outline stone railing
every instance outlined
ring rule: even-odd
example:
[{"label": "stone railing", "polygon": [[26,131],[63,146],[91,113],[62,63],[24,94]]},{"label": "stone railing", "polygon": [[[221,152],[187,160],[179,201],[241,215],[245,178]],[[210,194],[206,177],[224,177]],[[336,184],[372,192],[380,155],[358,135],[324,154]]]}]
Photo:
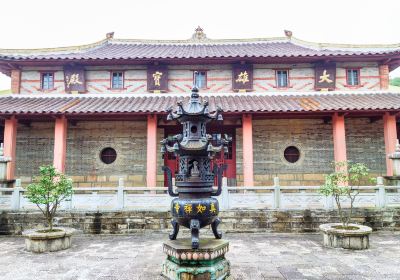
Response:
[{"label": "stone railing", "polygon": [[[240,209],[325,209],[329,210],[335,208],[334,197],[326,197],[318,192],[319,186],[280,186],[278,177],[274,179],[274,186],[244,187],[228,187],[224,177],[222,194],[218,198],[221,210]],[[171,198],[167,193],[166,188],[128,187],[124,185],[124,180],[120,179],[117,187],[83,188],[74,188],[74,194],[70,200],[63,202],[59,209],[66,211],[70,210],[101,211],[130,210],[161,211],[169,211]],[[358,187],[359,194],[355,201],[355,207],[373,208],[400,207],[400,186],[384,186],[382,177],[378,177],[377,186],[362,186]],[[0,210],[25,211],[37,210],[36,205],[30,203],[24,195],[25,189],[21,188],[21,182],[17,179],[15,188],[0,188]],[[349,207],[349,200],[343,199],[343,207]]]}]

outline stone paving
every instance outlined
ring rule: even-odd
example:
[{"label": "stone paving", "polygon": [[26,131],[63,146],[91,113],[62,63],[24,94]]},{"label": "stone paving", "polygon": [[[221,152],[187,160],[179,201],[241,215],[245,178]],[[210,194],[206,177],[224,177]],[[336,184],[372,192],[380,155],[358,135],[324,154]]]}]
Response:
[{"label": "stone paving", "polygon": [[[230,252],[226,255],[232,265],[232,274],[231,279],[400,279],[400,233],[381,232],[372,234],[371,239],[371,249],[364,251],[351,251],[340,249],[328,249],[321,246],[322,241],[320,234],[276,234],[272,233],[254,234],[226,234],[224,238],[230,241]],[[100,280],[117,279],[163,279],[159,274],[164,256],[161,249],[162,242],[167,238],[167,234],[153,233],[143,233],[132,235],[98,235],[94,236],[80,235],[74,237],[72,249],[55,253],[35,254],[25,251],[23,238],[15,237],[0,237],[0,279],[4,280],[35,279],[96,279]]]}]

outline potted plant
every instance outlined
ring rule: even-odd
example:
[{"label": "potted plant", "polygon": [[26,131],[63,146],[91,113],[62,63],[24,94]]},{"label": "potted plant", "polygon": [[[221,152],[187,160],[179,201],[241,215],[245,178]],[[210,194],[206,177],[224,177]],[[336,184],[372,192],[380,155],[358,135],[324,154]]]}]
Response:
[{"label": "potted plant", "polygon": [[[370,227],[357,224],[351,223],[354,207],[354,203],[356,198],[359,193],[358,189],[362,182],[369,181],[373,181],[374,179],[369,178],[369,170],[365,164],[361,163],[354,163],[346,161],[342,162],[337,162],[333,163],[335,171],[325,177],[325,183],[320,188],[321,193],[328,197],[333,197],[335,201],[341,222],[342,223],[336,223],[322,224],[319,228],[323,234],[324,240],[323,239],[324,246],[331,247],[336,247],[348,249],[365,249],[369,248],[369,234],[373,231]],[[345,211],[342,204],[344,198],[349,202],[349,208]]]},{"label": "potted plant", "polygon": [[56,168],[50,165],[46,165],[39,168],[40,175],[34,179],[34,183],[30,184],[27,188],[26,196],[30,202],[35,203],[43,214],[49,227],[42,229],[29,230],[24,232],[26,247],[28,251],[36,252],[39,253],[49,251],[56,251],[66,249],[71,246],[71,237],[74,230],[70,228],[53,227],[53,220],[58,207],[62,201],[69,199],[73,193],[72,184],[72,180],[67,177],[62,173],[56,170]]}]

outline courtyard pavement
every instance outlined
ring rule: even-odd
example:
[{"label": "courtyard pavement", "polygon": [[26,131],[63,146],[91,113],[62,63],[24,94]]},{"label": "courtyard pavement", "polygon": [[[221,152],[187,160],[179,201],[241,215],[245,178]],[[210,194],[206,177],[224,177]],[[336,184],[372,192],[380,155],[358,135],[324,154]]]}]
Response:
[{"label": "courtyard pavement", "polygon": [[[277,234],[273,233],[251,234],[240,233],[232,234],[227,234],[223,237],[230,241],[230,251],[226,256],[231,262],[231,279],[400,279],[400,233],[382,232],[371,234],[371,249],[363,251],[351,251],[340,249],[329,249],[321,246],[322,237],[318,234]],[[23,238],[17,237],[0,237],[0,279],[4,280],[35,279],[96,279],[100,280],[117,279],[164,279],[159,275],[164,257],[162,250],[162,243],[168,236],[164,233],[142,233],[131,235],[78,235],[74,237],[72,249],[54,253],[36,254],[25,251]]]}]

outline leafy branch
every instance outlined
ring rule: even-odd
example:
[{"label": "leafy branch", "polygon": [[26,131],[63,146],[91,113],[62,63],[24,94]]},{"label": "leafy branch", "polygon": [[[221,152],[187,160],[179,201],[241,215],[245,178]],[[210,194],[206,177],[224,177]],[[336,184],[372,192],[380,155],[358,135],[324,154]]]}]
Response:
[{"label": "leafy branch", "polygon": [[73,193],[72,184],[72,180],[60,172],[56,170],[54,166],[47,165],[39,167],[39,172],[40,176],[36,177],[33,183],[28,186],[26,195],[29,201],[37,205],[37,206],[45,217],[49,226],[51,232],[53,229],[53,219],[56,213],[58,207],[62,201],[70,199]]},{"label": "leafy branch", "polygon": [[[341,162],[334,162],[333,165],[335,171],[325,176],[325,183],[320,188],[319,192],[326,196],[333,196],[336,203],[341,221],[344,227],[347,227],[351,221],[353,213],[355,199],[359,193],[358,189],[362,182],[367,180],[374,181],[374,179],[369,177],[369,170],[365,164],[361,163],[353,163],[349,161],[343,161]],[[347,197],[350,201],[350,210],[347,215],[344,213],[341,201],[343,197]]]}]

